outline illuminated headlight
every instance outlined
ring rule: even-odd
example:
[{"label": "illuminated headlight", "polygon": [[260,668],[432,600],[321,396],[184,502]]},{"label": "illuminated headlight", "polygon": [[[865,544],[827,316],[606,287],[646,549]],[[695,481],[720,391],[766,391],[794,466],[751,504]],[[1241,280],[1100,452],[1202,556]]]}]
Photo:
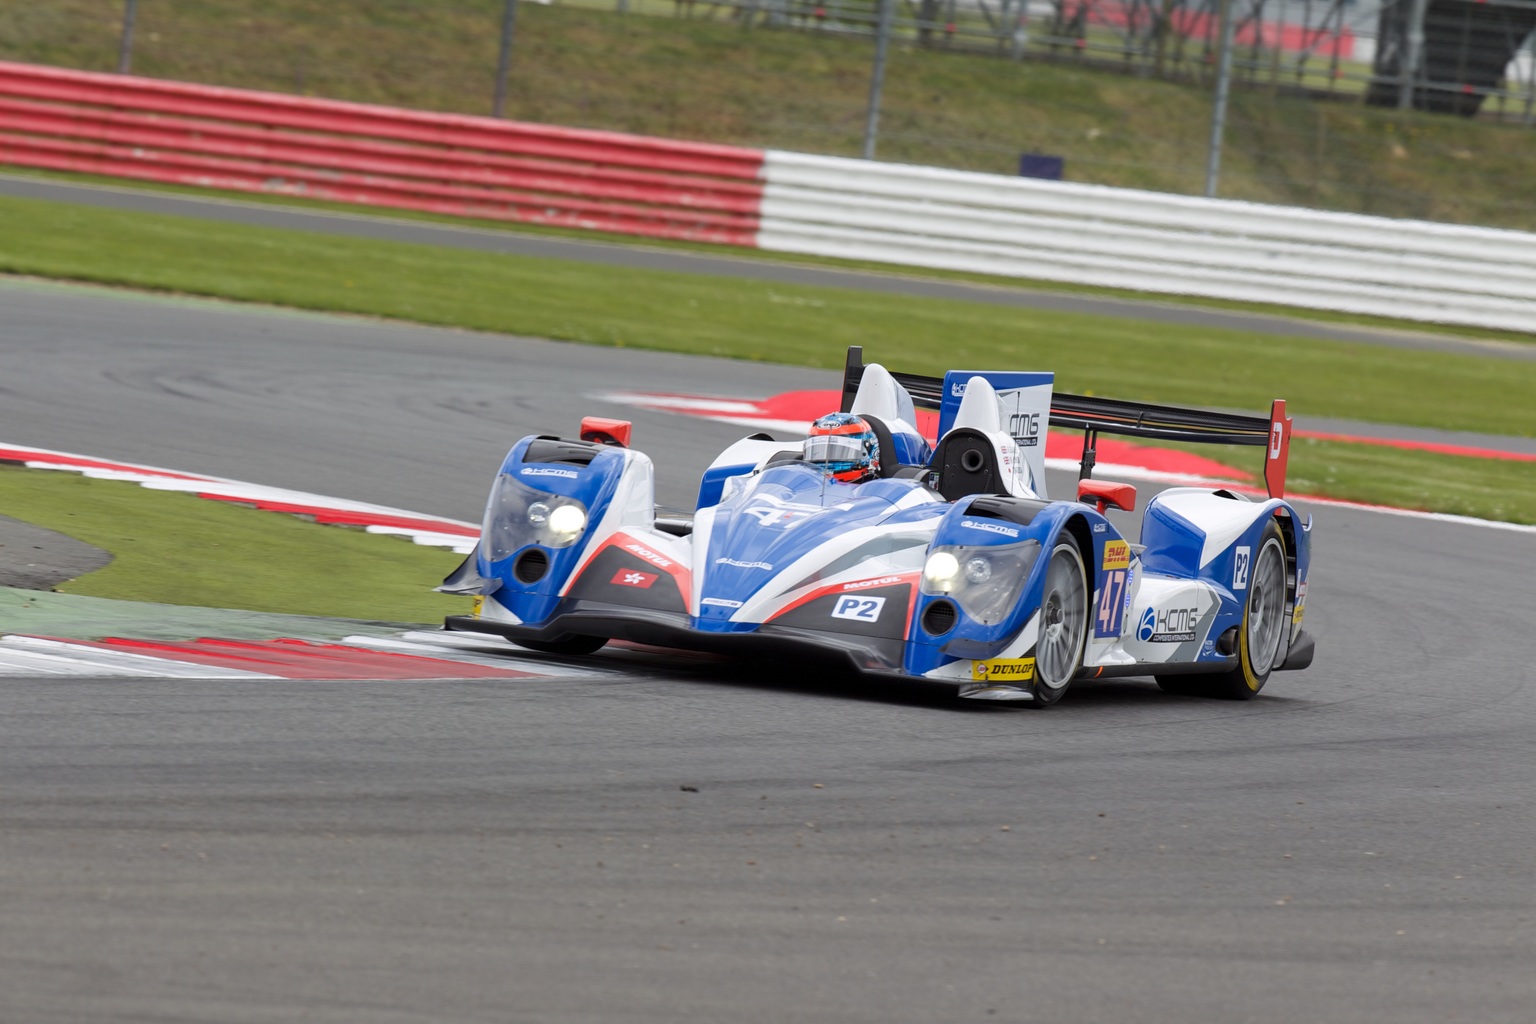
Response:
[{"label": "illuminated headlight", "polygon": [[920,589],[924,594],[950,596],[972,620],[983,625],[993,625],[1003,621],[1013,614],[1025,586],[1040,556],[1041,544],[1033,538],[1010,544],[947,546],[931,552],[925,564]]},{"label": "illuminated headlight", "polygon": [[584,532],[587,522],[587,516],[583,509],[575,505],[561,505],[548,512],[547,525],[557,544],[563,545],[571,543]]},{"label": "illuminated headlight", "polygon": [[946,592],[952,590],[960,574],[960,563],[954,555],[946,551],[938,551],[930,555],[925,564],[923,572],[924,581],[933,591]]},{"label": "illuminated headlight", "polygon": [[491,562],[498,562],[511,556],[529,544],[558,549],[573,545],[584,535],[590,519],[587,507],[575,498],[529,487],[510,474],[499,475],[488,502],[484,521],[482,554]]}]

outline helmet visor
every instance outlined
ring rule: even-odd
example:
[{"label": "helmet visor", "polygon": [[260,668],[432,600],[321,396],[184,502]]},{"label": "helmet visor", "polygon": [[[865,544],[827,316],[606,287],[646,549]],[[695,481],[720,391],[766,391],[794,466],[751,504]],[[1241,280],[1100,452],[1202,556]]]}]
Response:
[{"label": "helmet visor", "polygon": [[803,452],[806,461],[822,464],[863,463],[868,461],[865,439],[861,436],[839,435],[812,435],[804,441]]}]

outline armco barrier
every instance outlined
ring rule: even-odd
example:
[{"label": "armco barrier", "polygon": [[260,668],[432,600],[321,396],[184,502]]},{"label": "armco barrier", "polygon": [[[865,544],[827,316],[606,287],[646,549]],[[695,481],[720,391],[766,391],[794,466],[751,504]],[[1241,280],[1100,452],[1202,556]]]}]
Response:
[{"label": "armco barrier", "polygon": [[1536,330],[1536,235],[1523,233],[782,152],[702,144],[0,62],[0,163],[751,247],[1177,295],[1191,295],[1522,331]]},{"label": "armco barrier", "polygon": [[0,61],[0,163],[165,182],[690,240],[753,246],[761,191],[762,151],[230,89]]},{"label": "armco barrier", "polygon": [[769,151],[758,245],[763,249],[1176,294],[1193,295],[1524,331],[1536,330],[1536,235],[1524,233],[973,173]]}]

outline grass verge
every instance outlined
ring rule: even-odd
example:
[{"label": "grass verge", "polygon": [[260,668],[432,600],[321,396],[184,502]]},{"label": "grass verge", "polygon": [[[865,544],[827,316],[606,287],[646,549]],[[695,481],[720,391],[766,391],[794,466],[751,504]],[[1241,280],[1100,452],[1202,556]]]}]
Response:
[{"label": "grass verge", "polygon": [[[1368,504],[1460,515],[1536,526],[1536,465],[1526,461],[1473,458],[1366,444],[1356,444],[1297,437],[1291,443],[1286,490],[1288,494],[1325,497]],[[1253,448],[1169,444],[1160,446],[1189,451],[1232,467],[1231,479],[1264,488],[1258,472],[1263,451]]]},{"label": "grass verge", "polygon": [[687,252],[737,259],[880,273],[887,276],[962,282],[1018,291],[1036,291],[1198,307],[1376,329],[1536,345],[1536,334],[1455,324],[1438,324],[1329,310],[1184,295],[1154,293],[1063,282],[1052,282],[933,268],[908,267],[895,264],[759,250],[750,251],[710,243],[656,239],[540,224],[486,220],[427,212],[317,200],[284,193],[247,193],[78,173],[0,165],[0,170],[42,180],[260,204],[349,215],[412,221],[473,229]]},{"label": "grass verge", "polygon": [[1257,410],[1284,396],[1298,414],[1524,436],[1536,433],[1527,402],[1536,389],[1536,362],[1324,341],[1128,319],[634,269],[226,224],[0,197],[0,271],[88,281],[591,343],[824,367],[839,365],[847,344],[865,344],[870,358],[914,372],[940,373],[957,365],[1053,367],[1061,389],[1141,400]]},{"label": "grass verge", "polygon": [[445,615],[468,613],[469,599],[433,593],[432,589],[463,557],[450,551],[418,546],[403,540],[202,499],[182,493],[149,490],[127,482],[98,480],[67,473],[0,466],[0,510],[10,517],[60,532],[112,553],[115,560],[106,567],[55,588],[61,592],[102,598],[404,623],[438,623]]},{"label": "grass verge", "polygon": [[[1536,390],[1536,363],[1323,341],[1086,315],[639,270],[234,225],[25,200],[0,199],[0,270],[559,339],[831,368],[848,344],[864,344],[871,358],[914,372],[940,373],[957,365],[1052,367],[1063,390],[1165,403],[1260,410],[1275,396],[1287,397],[1292,413],[1532,437],[1528,399]],[[1425,453],[1309,442],[1296,445],[1293,489],[1321,495],[1533,522],[1529,464],[1457,459]]]}]

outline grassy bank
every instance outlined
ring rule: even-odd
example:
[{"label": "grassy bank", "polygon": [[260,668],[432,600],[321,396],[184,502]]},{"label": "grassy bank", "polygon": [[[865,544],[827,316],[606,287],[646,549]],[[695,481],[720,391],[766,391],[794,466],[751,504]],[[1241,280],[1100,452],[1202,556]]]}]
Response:
[{"label": "grassy bank", "polygon": [[[861,344],[885,363],[917,372],[939,373],[956,364],[1053,367],[1062,390],[1207,407],[1265,409],[1272,397],[1287,397],[1292,413],[1532,437],[1527,397],[1536,392],[1536,363],[1304,339],[1104,317],[630,269],[250,227],[0,198],[0,270],[566,340],[825,367],[839,364],[846,344]],[[1297,444],[1293,475],[1297,491],[1536,523],[1531,466],[1321,443]],[[1251,471],[1253,453],[1238,453],[1233,465]]]},{"label": "grassy bank", "polygon": [[[746,30],[726,19],[619,16],[605,9],[521,4],[507,113],[519,119],[822,153],[856,155],[862,141],[871,49],[868,39],[781,30]],[[1014,174],[1022,151],[1062,155],[1069,180],[1191,193],[1202,191],[1211,105],[1209,87],[1141,78],[1069,63],[1017,62],[897,45],[887,71],[879,155],[884,159]],[[403,0],[140,0],[134,70],[153,76],[473,113],[490,111],[501,2],[469,0],[429,5]],[[1524,128],[1239,89],[1233,96],[1220,192],[1228,197],[1509,227],[1536,228],[1536,199],[1525,184],[1536,149],[1536,133]],[[0,9],[0,57],[103,70],[115,69],[121,5],[89,0],[55,0]]]},{"label": "grassy bank", "polygon": [[1288,397],[1296,414],[1529,436],[1536,430],[1525,404],[1536,389],[1536,364],[1116,318],[605,266],[111,211],[67,204],[0,198],[0,271],[40,275],[601,344],[829,367],[839,362],[847,344],[862,344],[892,365],[935,374],[957,364],[1052,367],[1065,390],[1143,400],[1234,408],[1266,408],[1273,397]]},{"label": "grassy bank", "polygon": [[460,555],[354,529],[318,525],[296,518],[200,499],[187,494],[150,490],[127,482],[97,480],[60,472],[0,467],[0,507],[7,516],[63,533],[112,553],[115,560],[104,568],[56,588],[59,592],[104,598],[406,623],[437,623],[445,615],[466,613],[469,599],[437,594],[430,590],[462,560]]}]

